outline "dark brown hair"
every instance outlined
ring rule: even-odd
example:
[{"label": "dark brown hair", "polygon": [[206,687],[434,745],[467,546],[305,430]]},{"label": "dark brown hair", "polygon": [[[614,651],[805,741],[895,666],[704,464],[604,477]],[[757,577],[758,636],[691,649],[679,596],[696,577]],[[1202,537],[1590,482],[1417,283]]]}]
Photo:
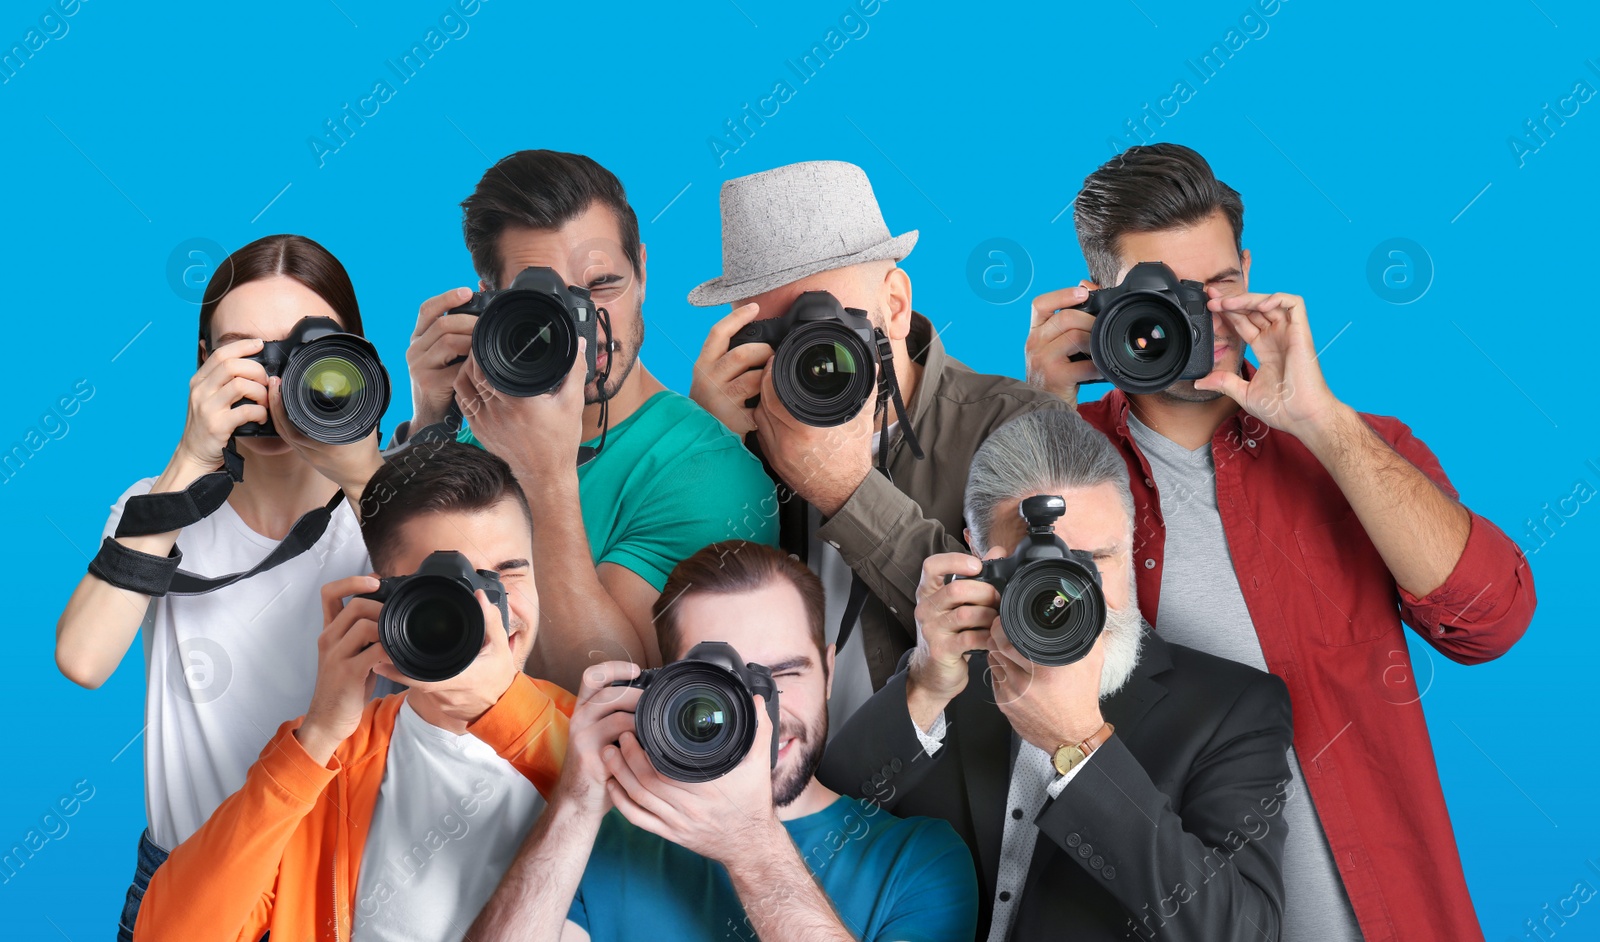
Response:
[{"label": "dark brown hair", "polygon": [[387,571],[390,559],[398,546],[398,531],[410,520],[429,513],[475,513],[509,501],[520,509],[531,531],[532,525],[527,499],[506,461],[479,447],[453,442],[438,444],[420,443],[395,454],[371,477],[362,494],[360,514],[361,532],[375,570],[381,575],[396,575]]},{"label": "dark brown hair", "polygon": [[[796,589],[803,603],[812,640],[821,656],[827,645],[824,627],[824,592],[819,578],[795,557],[773,547],[744,540],[730,540],[710,544],[681,562],[674,568],[653,607],[652,614],[663,659],[669,662],[682,654],[680,633],[677,618],[678,603],[686,596],[703,594],[722,595],[752,592],[778,581],[786,581]],[[826,670],[825,657],[820,664]]]},{"label": "dark brown hair", "polygon": [[1236,250],[1242,250],[1243,206],[1239,193],[1217,179],[1207,161],[1198,152],[1176,143],[1131,146],[1089,175],[1074,202],[1074,219],[1078,238],[1092,279],[1102,287],[1114,285],[1121,267],[1120,238],[1127,234],[1159,231],[1196,225],[1220,209],[1233,229]]},{"label": "dark brown hair", "polygon": [[628,200],[623,186],[616,176],[588,156],[547,150],[521,150],[502,159],[482,176],[472,194],[462,201],[464,239],[479,277],[492,289],[498,288],[503,263],[498,240],[508,225],[540,230],[555,230],[588,210],[596,202],[610,208],[616,216],[623,251],[637,276],[642,259],[638,220]]},{"label": "dark brown hair", "polygon": [[256,240],[231,253],[218,267],[207,284],[200,308],[199,339],[210,350],[212,321],[219,303],[235,288],[254,281],[276,276],[284,276],[294,279],[321,297],[335,312],[344,330],[357,335],[363,335],[363,326],[353,286],[344,266],[322,245],[306,237],[292,234],[277,234]]}]

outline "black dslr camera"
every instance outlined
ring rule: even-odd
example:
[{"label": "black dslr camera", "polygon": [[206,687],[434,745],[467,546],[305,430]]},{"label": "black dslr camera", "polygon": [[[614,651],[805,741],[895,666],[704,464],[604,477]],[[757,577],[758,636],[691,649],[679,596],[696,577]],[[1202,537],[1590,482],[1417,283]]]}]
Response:
[{"label": "black dslr camera", "polygon": [[358,596],[383,602],[379,620],[379,641],[398,671],[415,680],[425,682],[443,681],[458,675],[474,661],[482,648],[485,628],[483,612],[473,593],[482,588],[490,602],[499,608],[503,624],[509,632],[510,619],[503,586],[495,570],[474,570],[465,556],[455,551],[437,551],[428,556],[412,575],[382,578],[377,592]]},{"label": "black dslr camera", "polygon": [[595,377],[597,348],[597,311],[587,288],[567,284],[552,268],[530,266],[517,275],[508,287],[495,291],[475,292],[467,302],[446,312],[480,316],[471,338],[472,353],[487,380],[496,390],[507,395],[524,398],[548,393],[559,387],[570,370],[581,337],[587,340],[585,385]]},{"label": "black dslr camera", "polygon": [[659,668],[645,670],[634,680],[616,682],[612,686],[631,686],[643,689],[635,710],[635,735],[657,772],[682,783],[708,782],[727,774],[743,760],[753,747],[757,726],[754,695],[762,695],[772,727],[771,764],[777,762],[779,717],[778,692],[769,669],[759,664],[743,663],[737,651],[725,642],[703,642],[690,649],[682,659]]},{"label": "black dslr camera", "polygon": [[1010,557],[984,560],[981,574],[970,578],[991,584],[1000,591],[1000,619],[1006,635],[1016,650],[1030,661],[1043,666],[1059,666],[1074,663],[1088,654],[1105,625],[1107,611],[1098,569],[1090,552],[1072,549],[1053,532],[1053,523],[1065,513],[1065,502],[1060,496],[1038,495],[1021,501],[1020,512],[1030,530]]},{"label": "black dslr camera", "polygon": [[[1160,262],[1142,262],[1135,265],[1120,285],[1092,291],[1084,304],[1078,307],[1096,317],[1091,333],[1090,356],[1108,380],[1129,394],[1156,393],[1179,381],[1200,379],[1213,369],[1213,327],[1205,287],[1199,282],[1178,279],[1168,266]],[[1076,353],[1068,359],[1080,361],[1087,357]]]},{"label": "black dslr camera", "polygon": [[844,307],[828,291],[810,291],[802,293],[783,316],[754,321],[739,330],[730,341],[730,348],[751,343],[773,344],[773,381],[780,402],[798,420],[812,427],[834,427],[853,419],[877,389],[878,336],[865,310]]},{"label": "black dslr camera", "polygon": [[[294,428],[314,440],[329,444],[348,444],[364,439],[376,429],[390,401],[390,382],[374,346],[362,337],[344,331],[336,321],[327,317],[307,317],[298,322],[285,340],[264,342],[261,352],[247,358],[261,363],[269,376],[281,376],[284,411]],[[278,433],[269,417],[265,423],[247,422],[235,429],[234,436],[276,437]],[[251,402],[243,399],[234,406]]]}]

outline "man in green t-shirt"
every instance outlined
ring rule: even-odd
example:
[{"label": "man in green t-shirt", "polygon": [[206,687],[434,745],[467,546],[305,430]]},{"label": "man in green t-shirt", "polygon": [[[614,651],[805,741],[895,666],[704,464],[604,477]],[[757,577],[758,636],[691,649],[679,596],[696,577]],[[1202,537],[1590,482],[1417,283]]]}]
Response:
[{"label": "man in green t-shirt", "polygon": [[604,383],[571,381],[584,375],[584,352],[579,350],[568,380],[551,393],[522,398],[495,391],[470,355],[475,315],[448,312],[471,299],[471,289],[456,288],[423,302],[407,355],[414,415],[395,436],[445,420],[454,401],[469,423],[459,437],[505,458],[522,485],[532,513],[541,627],[528,672],[576,690],[584,667],[606,660],[627,660],[649,667],[662,663],[650,612],[674,566],[707,544],[731,538],[775,543],[774,490],[769,478],[736,436],[694,402],[665,388],[640,362],[647,259],[636,216],[617,177],[587,156],[532,149],[505,157],[485,173],[462,206],[464,236],[483,291],[502,289],[528,267],[552,268],[564,284],[587,288],[610,331],[599,331],[595,366]]}]

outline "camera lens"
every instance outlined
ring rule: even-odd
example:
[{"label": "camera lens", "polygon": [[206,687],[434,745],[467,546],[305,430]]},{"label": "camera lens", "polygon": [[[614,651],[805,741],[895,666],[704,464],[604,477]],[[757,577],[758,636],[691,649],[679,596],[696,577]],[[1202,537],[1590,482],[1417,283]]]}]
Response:
[{"label": "camera lens", "polygon": [[713,780],[732,770],[748,754],[755,736],[754,700],[738,678],[725,669],[704,662],[684,660],[660,668],[640,698],[635,710],[636,738],[658,772],[680,782],[701,782]]},{"label": "camera lens", "polygon": [[1042,559],[1025,564],[1007,586],[1001,599],[1001,617],[1006,635],[1018,652],[1034,663],[1046,666],[1058,666],[1075,662],[1088,654],[1104,625],[1106,613],[1104,598],[1092,574],[1075,561],[1066,559]]},{"label": "camera lens", "polygon": [[1125,348],[1131,357],[1146,363],[1159,361],[1167,352],[1169,341],[1165,326],[1157,318],[1143,317],[1131,323],[1124,338]]},{"label": "camera lens", "polygon": [[833,427],[853,419],[877,388],[873,352],[856,332],[839,322],[814,322],[803,324],[791,331],[775,352],[774,381],[779,399],[787,410],[799,420],[814,427]]},{"label": "camera lens", "polygon": [[702,694],[690,698],[676,708],[674,713],[678,732],[686,741],[698,744],[710,743],[725,730],[730,712],[716,697]]},{"label": "camera lens", "polygon": [[569,313],[553,297],[531,290],[511,289],[498,294],[482,315],[472,334],[473,354],[488,381],[497,390],[510,396],[527,397],[547,393],[559,386],[569,370],[577,351],[577,335]]},{"label": "camera lens", "polygon": [[466,587],[450,579],[437,576],[415,576],[405,582],[383,606],[379,622],[380,642],[398,671],[418,681],[435,682],[455,677],[475,660],[483,645],[484,625],[482,611],[476,598]]},{"label": "camera lens", "polygon": [[1149,393],[1166,389],[1181,377],[1189,359],[1193,343],[1190,330],[1183,311],[1163,296],[1148,292],[1133,292],[1122,297],[1096,318],[1091,334],[1091,356],[1110,380],[1129,393]]},{"label": "camera lens", "polygon": [[389,380],[374,348],[362,338],[348,334],[338,334],[313,340],[296,350],[284,368],[282,389],[284,409],[292,425],[313,440],[330,444],[348,444],[365,438],[375,429],[388,405],[390,396]]}]

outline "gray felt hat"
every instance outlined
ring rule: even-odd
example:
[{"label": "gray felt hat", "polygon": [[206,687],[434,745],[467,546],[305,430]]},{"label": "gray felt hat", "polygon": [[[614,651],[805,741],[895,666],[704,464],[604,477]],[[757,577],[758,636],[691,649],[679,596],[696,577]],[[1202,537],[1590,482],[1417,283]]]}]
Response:
[{"label": "gray felt hat", "polygon": [[817,273],[870,261],[906,258],[919,238],[916,230],[891,238],[864,170],[855,165],[838,161],[814,161],[794,164],[727,181],[721,187],[723,274],[694,288],[687,297],[691,305],[712,306],[752,297]]}]

